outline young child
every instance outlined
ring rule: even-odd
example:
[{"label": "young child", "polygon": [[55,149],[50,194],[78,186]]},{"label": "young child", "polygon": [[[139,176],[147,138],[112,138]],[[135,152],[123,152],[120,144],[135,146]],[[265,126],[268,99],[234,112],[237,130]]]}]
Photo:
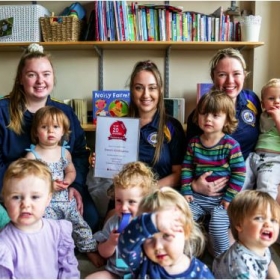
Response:
[{"label": "young child", "polygon": [[63,220],[56,221],[42,218],[46,208],[51,200],[53,189],[52,177],[48,167],[40,161],[22,158],[10,164],[4,176],[2,193],[5,206],[10,217],[11,221],[0,233],[0,278],[17,279],[40,279],[44,278],[53,279],[58,279],[80,278],[80,274],[78,270],[78,263],[74,253],[74,243],[71,236],[72,232],[72,226],[70,222]]},{"label": "young child", "polygon": [[195,256],[201,254],[204,248],[205,242],[204,236],[199,227],[193,219],[191,211],[187,202],[182,195],[170,187],[164,187],[143,198],[139,206],[138,217],[130,222],[130,223],[120,235],[118,246],[121,256],[129,266],[133,273],[133,278],[150,279],[161,279],[176,278],[193,279],[214,278],[207,266],[198,260]]},{"label": "young child", "polygon": [[[232,99],[222,91],[217,90],[213,90],[203,96],[200,100],[194,114],[194,120],[203,131],[202,135],[192,138],[188,144],[187,151],[182,166],[181,182],[182,184],[181,192],[189,203],[196,221],[205,216],[210,214],[209,229],[209,234],[215,257],[229,248],[229,238],[228,234],[229,222],[227,211],[228,206],[233,198],[241,189],[243,185],[245,177],[245,163],[241,151],[239,143],[229,135],[237,128],[237,121],[235,117],[235,108]],[[219,196],[207,196],[194,192],[192,188],[192,181],[209,171],[213,171],[211,175],[207,177],[207,182],[213,182],[218,179],[223,177],[228,179],[226,187],[221,191]]]},{"label": "young child", "polygon": [[223,279],[235,279],[239,278],[254,279],[280,279],[280,274],[274,262],[272,261],[269,246],[275,242],[279,233],[280,213],[280,207],[274,199],[268,194],[264,192],[253,190],[247,190],[241,192],[234,198],[229,206],[228,211],[232,233],[236,241],[228,250],[216,258],[213,263],[213,272],[216,278]]},{"label": "young child", "polygon": [[99,242],[98,249],[100,255],[107,259],[107,263],[104,271],[99,271],[88,276],[87,278],[102,278],[104,279],[123,278],[131,272],[126,265],[118,265],[119,262],[123,262],[118,252],[117,247],[119,235],[119,231],[121,226],[120,221],[124,213],[125,214],[130,214],[131,218],[136,216],[141,199],[154,189],[156,188],[157,182],[151,169],[143,163],[138,161],[126,164],[119,173],[113,178],[115,203],[115,215],[108,219],[104,226],[103,230],[94,234],[94,238]]},{"label": "young child", "polygon": [[98,267],[103,264],[102,258],[95,252],[97,249],[97,244],[92,235],[92,231],[77,209],[76,199],[69,200],[68,195],[68,186],[75,180],[76,172],[69,152],[63,141],[67,140],[70,132],[69,129],[70,125],[67,116],[58,108],[51,106],[45,106],[37,111],[34,116],[31,129],[31,138],[33,143],[36,143],[36,146],[32,145],[27,154],[26,158],[39,160],[45,163],[50,169],[52,174],[52,178],[54,182],[54,193],[50,204],[46,210],[45,217],[55,219],[65,219],[71,222],[73,226],[73,238],[79,251],[83,253],[87,253],[87,255],[94,265]]},{"label": "young child", "polygon": [[260,134],[255,148],[255,152],[251,153],[250,154],[246,161],[246,177],[243,189],[252,189],[256,187],[257,190],[264,191],[270,194],[275,200],[278,194],[278,187],[280,183],[279,171],[280,165],[280,79],[275,79],[275,78],[268,81],[263,87],[261,93],[261,103],[264,111],[261,115],[260,122]]}]

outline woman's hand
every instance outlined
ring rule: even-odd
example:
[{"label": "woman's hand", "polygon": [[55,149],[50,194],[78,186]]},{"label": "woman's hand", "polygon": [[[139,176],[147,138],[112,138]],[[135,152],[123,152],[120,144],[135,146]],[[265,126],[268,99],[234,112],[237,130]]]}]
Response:
[{"label": "woman's hand", "polygon": [[192,188],[195,192],[208,196],[217,196],[221,195],[220,191],[225,187],[228,181],[228,178],[224,177],[216,180],[217,181],[209,182],[205,179],[212,174],[212,171],[208,171],[201,175],[197,180],[193,180],[192,184]]},{"label": "woman's hand", "polygon": [[71,200],[73,199],[73,196],[76,200],[77,205],[77,209],[82,216],[83,216],[83,205],[82,198],[80,194],[75,188],[71,187],[69,189],[69,193],[68,197],[70,201]]},{"label": "woman's hand", "polygon": [[89,162],[90,164],[94,169],[95,165],[95,153],[92,153],[89,158]]}]

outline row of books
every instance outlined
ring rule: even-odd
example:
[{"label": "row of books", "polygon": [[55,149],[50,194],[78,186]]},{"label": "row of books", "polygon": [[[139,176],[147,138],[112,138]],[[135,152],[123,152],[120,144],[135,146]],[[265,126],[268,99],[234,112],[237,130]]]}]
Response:
[{"label": "row of books", "polygon": [[225,15],[221,6],[215,12],[210,15],[189,11],[183,11],[182,8],[169,5],[158,5],[154,4],[140,5],[135,2],[128,3],[125,1],[95,1],[95,6],[91,13],[86,33],[85,34],[85,40],[108,41],[240,41],[240,26],[238,18],[231,20],[229,15]]},{"label": "row of books", "polygon": [[[128,113],[128,108],[130,100],[130,92],[126,90],[104,90],[102,91],[93,91],[92,95],[93,117],[93,123],[96,124],[97,116],[125,117]],[[185,117],[185,98],[164,98],[166,113],[176,118],[183,124]]]}]

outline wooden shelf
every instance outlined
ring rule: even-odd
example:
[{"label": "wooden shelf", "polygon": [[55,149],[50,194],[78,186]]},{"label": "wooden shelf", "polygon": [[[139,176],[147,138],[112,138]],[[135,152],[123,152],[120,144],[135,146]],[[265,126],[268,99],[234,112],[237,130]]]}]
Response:
[{"label": "wooden shelf", "polygon": [[95,131],[96,129],[96,125],[89,123],[87,124],[81,124],[81,125],[84,130],[84,131],[89,132]]},{"label": "wooden shelf", "polygon": [[[223,42],[184,42],[162,41],[155,41],[151,42],[143,41],[107,41],[103,42],[99,41],[79,41],[77,42],[38,42],[47,50],[60,50],[64,51],[69,50],[94,50],[95,47],[99,48],[103,50],[138,50],[165,50],[169,48],[169,47],[173,50],[215,50],[223,48],[231,47],[241,49],[252,49],[264,45],[264,42],[233,42],[229,41]],[[7,43],[0,42],[0,51],[21,51],[28,46],[32,42],[5,42]]]}]

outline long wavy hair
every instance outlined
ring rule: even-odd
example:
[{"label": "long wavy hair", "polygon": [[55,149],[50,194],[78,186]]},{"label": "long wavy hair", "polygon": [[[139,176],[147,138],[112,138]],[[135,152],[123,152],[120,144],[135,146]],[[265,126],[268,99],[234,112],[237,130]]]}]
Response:
[{"label": "long wavy hair", "polygon": [[160,157],[161,150],[163,146],[164,140],[164,127],[167,122],[167,118],[165,110],[164,102],[163,87],[163,82],[161,74],[156,65],[156,64],[149,60],[141,61],[136,64],[130,77],[129,85],[131,96],[128,117],[139,117],[139,111],[137,106],[134,102],[133,96],[134,88],[134,80],[138,73],[142,71],[147,71],[153,74],[156,80],[159,91],[159,95],[157,107],[157,112],[159,115],[159,124],[157,134],[157,144],[156,144],[154,157],[151,165],[155,165],[158,161]]}]

